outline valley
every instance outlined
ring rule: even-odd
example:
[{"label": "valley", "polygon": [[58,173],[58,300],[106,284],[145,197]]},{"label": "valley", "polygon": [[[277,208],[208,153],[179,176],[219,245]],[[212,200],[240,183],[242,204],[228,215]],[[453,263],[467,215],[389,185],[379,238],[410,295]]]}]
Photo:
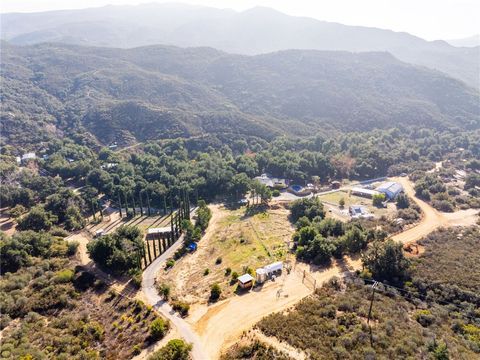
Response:
[{"label": "valley", "polygon": [[[265,7],[221,9],[200,5],[155,3],[100,6],[103,0],[93,0],[100,7],[65,9],[76,4],[49,4],[54,11],[34,12],[47,3],[27,1],[6,4],[20,12],[6,13],[1,9],[0,74],[0,358],[7,360],[71,359],[76,360],[282,360],[359,359],[472,360],[480,356],[480,291],[477,279],[480,272],[480,123],[479,46],[460,33],[472,22],[454,15],[478,5],[401,3],[377,6],[347,0],[340,10],[339,3],[300,2],[293,4],[311,17],[294,16]],[[371,27],[378,13],[395,30],[416,26],[462,40],[427,40],[409,33]],[[329,8],[364,19],[356,26],[313,18]],[[448,9],[449,21],[439,15],[439,9]],[[392,23],[392,13],[405,23]]]}]

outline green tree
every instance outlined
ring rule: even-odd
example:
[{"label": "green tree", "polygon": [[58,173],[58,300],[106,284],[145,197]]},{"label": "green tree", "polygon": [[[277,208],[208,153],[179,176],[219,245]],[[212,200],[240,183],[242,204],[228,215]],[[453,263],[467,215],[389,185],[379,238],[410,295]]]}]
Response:
[{"label": "green tree", "polygon": [[384,242],[380,241],[374,241],[362,257],[362,263],[365,268],[369,270],[373,277],[375,279],[379,281],[387,281],[398,284],[409,277],[409,271],[410,261],[405,258],[402,244],[390,239]]},{"label": "green tree", "polygon": [[21,230],[35,230],[33,231],[49,230],[53,224],[57,222],[58,218],[45,210],[44,206],[38,205],[30,210],[28,214],[27,214],[18,221],[18,229]]}]

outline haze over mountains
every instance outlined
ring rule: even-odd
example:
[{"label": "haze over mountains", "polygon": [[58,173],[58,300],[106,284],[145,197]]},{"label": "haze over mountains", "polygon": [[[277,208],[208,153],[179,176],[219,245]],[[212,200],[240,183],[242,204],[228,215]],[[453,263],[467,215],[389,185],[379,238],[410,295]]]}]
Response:
[{"label": "haze over mountains", "polygon": [[132,49],[103,48],[56,44],[43,44],[21,47],[3,43],[1,79],[3,85],[1,133],[8,143],[28,145],[32,140],[41,141],[51,136],[61,136],[62,132],[83,128],[95,135],[100,144],[115,141],[126,143],[161,138],[221,133],[252,135],[268,139],[281,134],[300,136],[319,132],[328,133],[358,131],[414,125],[440,129],[444,128],[477,129],[480,122],[477,91],[442,73],[402,62],[385,52],[358,53],[305,50],[291,50],[256,56],[232,55],[210,48],[182,48],[159,45]]},{"label": "haze over mountains", "polygon": [[136,6],[111,6],[90,9],[57,11],[26,14],[2,14],[2,37],[14,44],[33,44],[43,42],[61,42],[73,44],[129,48],[154,44],[163,44],[181,46],[207,46],[233,53],[244,54],[259,54],[288,49],[303,49],[336,50],[357,52],[370,51],[386,51],[403,61],[439,70],[459,79],[473,87],[479,88],[480,47],[455,47],[444,41],[429,42],[408,34],[373,28],[349,26],[307,18],[289,16],[268,8],[255,8],[242,12],[230,10],[174,4],[148,4]]}]

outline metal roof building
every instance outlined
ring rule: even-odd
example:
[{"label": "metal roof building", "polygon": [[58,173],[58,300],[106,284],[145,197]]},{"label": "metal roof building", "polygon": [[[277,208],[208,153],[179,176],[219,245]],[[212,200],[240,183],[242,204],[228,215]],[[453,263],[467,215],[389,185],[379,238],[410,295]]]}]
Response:
[{"label": "metal roof building", "polygon": [[400,184],[396,182],[385,182],[376,188],[377,191],[385,194],[388,199],[391,200],[395,199],[398,195],[399,194],[404,191],[403,186]]}]

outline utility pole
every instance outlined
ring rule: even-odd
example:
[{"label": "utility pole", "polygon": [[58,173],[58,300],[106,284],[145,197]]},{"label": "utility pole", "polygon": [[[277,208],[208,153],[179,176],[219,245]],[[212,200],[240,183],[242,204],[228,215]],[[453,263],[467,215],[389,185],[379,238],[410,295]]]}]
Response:
[{"label": "utility pole", "polygon": [[369,323],[370,321],[373,304],[376,287],[377,287],[378,283],[376,280],[372,286],[372,294],[371,301],[368,314],[367,323],[369,326],[370,334],[370,338],[371,346],[373,349],[373,338],[371,325]]}]

